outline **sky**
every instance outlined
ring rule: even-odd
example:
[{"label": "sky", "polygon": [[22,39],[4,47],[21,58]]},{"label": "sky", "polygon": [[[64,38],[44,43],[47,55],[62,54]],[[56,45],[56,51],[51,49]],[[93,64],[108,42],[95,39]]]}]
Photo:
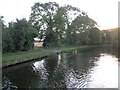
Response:
[{"label": "sky", "polygon": [[31,12],[31,8],[34,4],[35,2],[39,2],[43,3],[48,2],[56,2],[60,5],[62,6],[66,4],[67,4],[80,8],[80,10],[85,11],[88,15],[91,18],[97,22],[100,29],[105,29],[114,28],[118,27],[118,4],[119,0],[0,0],[0,16],[4,16],[4,21],[7,23],[13,21],[15,21],[17,17],[18,19],[25,18],[28,20],[29,20],[29,17]]}]

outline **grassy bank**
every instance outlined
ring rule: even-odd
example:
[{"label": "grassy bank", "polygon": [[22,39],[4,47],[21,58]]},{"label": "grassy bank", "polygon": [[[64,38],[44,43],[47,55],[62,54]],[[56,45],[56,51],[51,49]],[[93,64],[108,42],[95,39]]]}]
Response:
[{"label": "grassy bank", "polygon": [[55,53],[53,52],[59,51],[66,52],[64,51],[69,52],[77,49],[80,47],[62,47],[60,48],[48,48],[44,49],[46,48],[35,49],[27,51],[16,52],[12,53],[3,53],[2,62],[5,63],[3,62],[8,62],[12,61],[25,59],[35,57],[39,57],[49,55],[51,53]]},{"label": "grassy bank", "polygon": [[13,54],[10,56],[5,55],[7,54],[3,54],[2,62],[7,62],[12,61],[25,59],[33,57],[35,57],[40,56],[38,57],[50,54],[47,52],[35,52],[29,53],[29,52],[26,54],[18,54],[20,55],[16,54]]},{"label": "grassy bank", "polygon": [[[20,52],[8,53],[3,53],[2,57],[2,61],[3,63],[7,62],[16,61],[20,60],[21,61],[25,59],[30,59],[36,57],[34,58],[39,57],[41,57],[50,55],[52,53],[57,53],[58,51],[63,52],[69,52],[79,49],[88,48],[92,46],[71,46],[73,47],[69,46],[67,47],[63,47],[49,48],[42,48],[34,49],[27,51],[20,51],[22,52],[18,51]],[[93,45],[92,47],[94,47]]]}]

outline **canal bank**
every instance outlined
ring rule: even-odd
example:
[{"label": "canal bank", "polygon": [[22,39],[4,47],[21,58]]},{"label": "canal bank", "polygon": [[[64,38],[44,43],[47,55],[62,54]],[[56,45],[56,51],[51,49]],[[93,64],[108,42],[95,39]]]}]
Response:
[{"label": "canal bank", "polygon": [[18,52],[12,53],[7,53],[3,54],[2,61],[2,66],[0,66],[0,68],[3,68],[15,65],[24,63],[39,59],[42,59],[47,57],[53,54],[57,54],[69,52],[79,49],[82,50],[82,49],[86,49],[92,47],[102,47],[100,46],[77,46],[73,47],[66,47],[52,48],[42,49],[44,48],[38,49],[27,51]]},{"label": "canal bank", "polygon": [[3,54],[2,63],[2,67],[0,67],[1,68],[3,68],[15,65],[24,63],[35,60],[40,59],[46,58],[47,57],[53,54],[59,54],[64,52],[68,52],[81,48],[86,48],[89,46],[84,46],[80,47],[69,47],[65,48],[67,47],[61,48],[57,48],[43,49],[39,49],[27,51],[14,53],[7,53]]}]

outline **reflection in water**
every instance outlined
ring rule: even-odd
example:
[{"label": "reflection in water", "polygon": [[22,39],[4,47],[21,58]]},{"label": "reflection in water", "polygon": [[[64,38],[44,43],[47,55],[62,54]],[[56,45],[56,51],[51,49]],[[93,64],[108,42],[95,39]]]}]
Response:
[{"label": "reflection in water", "polygon": [[[7,68],[3,70],[3,80],[5,80],[4,77],[5,77],[9,80],[6,80],[7,83],[11,83],[13,84],[7,86],[8,89],[11,85],[13,86],[17,86],[19,88],[63,88],[117,88],[118,86],[118,68],[120,65],[118,66],[118,55],[116,55],[116,53],[109,48],[89,48],[82,50],[74,51],[70,53],[65,53],[56,55],[52,55],[49,57],[45,59],[27,63],[25,64],[20,65]],[[5,87],[6,83],[3,83],[3,87]]]},{"label": "reflection in water", "polygon": [[47,78],[48,73],[47,72],[45,67],[44,66],[44,62],[46,61],[42,60],[34,63],[33,64],[33,71],[35,71],[35,73],[39,75],[41,79],[46,80]]},{"label": "reflection in water", "polygon": [[60,65],[62,57],[61,54],[58,54],[58,67]]},{"label": "reflection in water", "polygon": [[103,54],[99,59],[100,60],[94,63],[98,66],[92,68],[93,70],[94,71],[90,73],[91,75],[92,82],[91,82],[89,87],[98,88],[102,88],[100,87],[107,88],[117,88],[118,86],[118,59],[115,57],[107,54]]},{"label": "reflection in water", "polygon": [[18,88],[12,84],[8,78],[4,77],[3,82],[2,80],[3,88],[1,89],[8,90],[16,90]]}]

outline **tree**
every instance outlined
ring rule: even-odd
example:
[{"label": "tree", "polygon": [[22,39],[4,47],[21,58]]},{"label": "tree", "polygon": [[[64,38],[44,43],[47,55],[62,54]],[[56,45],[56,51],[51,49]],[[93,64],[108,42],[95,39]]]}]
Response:
[{"label": "tree", "polygon": [[110,38],[111,38],[110,42],[113,47],[118,47],[116,48],[120,49],[120,34],[119,36],[120,32],[120,28],[114,28],[109,30],[110,34]]},{"label": "tree", "polygon": [[[49,3],[43,3],[45,4],[39,3],[35,3],[33,7],[32,8],[32,12],[30,18],[30,20],[33,26],[39,30],[40,32],[41,39],[45,38],[43,42],[44,42],[44,46],[58,46],[62,43],[67,43],[69,45],[82,45],[95,44],[99,43],[92,40],[93,38],[92,35],[97,34],[98,36],[99,37],[94,37],[100,39],[99,36],[100,36],[99,31],[97,28],[97,24],[94,20],[89,17],[88,16],[85,12],[81,12],[79,8],[71,6],[71,5],[62,6],[60,7],[57,3],[51,2],[47,2]],[[97,40],[98,39],[93,39],[95,40]],[[45,37],[42,37],[43,36]]]},{"label": "tree", "polygon": [[30,21],[35,28],[40,32],[40,35],[44,34],[48,34],[52,32],[53,31],[52,28],[53,30],[54,20],[53,20],[55,13],[56,15],[59,5],[57,3],[53,2],[45,3],[43,4],[38,2],[37,4],[36,2],[32,8],[32,12],[30,17]]},{"label": "tree", "polygon": [[58,40],[58,44],[61,45],[59,44],[64,43],[66,30],[65,27],[66,18],[65,15],[65,9],[63,7],[59,7],[61,8],[58,8],[58,10],[55,16],[54,17],[54,22],[55,20],[54,26],[55,34]]},{"label": "tree", "polygon": [[27,50],[31,49],[33,45],[33,38],[37,36],[38,34],[38,32],[32,27],[31,26],[26,20],[27,19],[23,19],[19,20],[17,18],[17,22],[13,22],[9,23],[9,26],[3,30],[3,51],[6,52],[20,51]]},{"label": "tree", "polygon": [[89,36],[90,40],[90,44],[93,45],[100,45],[102,41],[101,40],[101,31],[97,28],[91,28],[93,29],[89,30],[90,32]]},{"label": "tree", "polygon": [[[83,12],[81,14],[74,19],[70,26],[72,38],[74,39],[71,39],[71,43],[75,42],[73,43],[79,45],[83,45],[96,44],[91,41],[94,41],[95,43],[94,38],[98,38],[100,36],[99,33],[100,30],[99,30],[96,28],[97,24],[93,19],[89,18],[87,14]],[[95,37],[97,34],[99,36]],[[93,36],[91,35],[95,35]]]},{"label": "tree", "polygon": [[2,52],[2,30],[5,26],[4,23],[3,16],[0,16],[0,52]]},{"label": "tree", "polygon": [[[76,39],[74,38],[73,37],[71,29],[71,25],[73,21],[80,13],[81,12],[79,8],[71,6],[72,5],[67,5],[63,7],[65,10],[65,14],[66,20],[65,18],[66,22],[65,20],[66,34],[66,40],[67,44],[73,45],[72,44],[74,43],[72,41]],[[75,36],[75,35],[73,32],[74,36]]]},{"label": "tree", "polygon": [[111,43],[111,39],[110,32],[109,30],[102,30],[102,43],[105,44],[110,44]]},{"label": "tree", "polygon": [[[69,5],[62,7],[58,7],[60,6],[56,3],[52,2],[47,2],[49,3],[40,4],[42,3],[34,3],[36,4],[32,7],[32,11],[31,15],[30,20],[35,28],[36,26],[42,35],[43,33],[45,37],[46,35],[46,38],[45,39],[50,36],[52,36],[52,38],[56,38],[51,40],[56,40],[51,43],[54,43],[59,45],[59,44],[64,42],[66,37],[69,37],[69,32],[70,32],[69,28],[70,30],[69,26],[71,23],[73,19],[77,16],[78,12],[80,12],[80,10],[78,8],[74,7],[73,7],[70,5]],[[48,40],[44,40],[47,43],[46,41],[48,41]],[[48,42],[48,44],[49,43],[51,42]],[[73,17],[74,14],[74,18]]]},{"label": "tree", "polygon": [[[8,52],[12,51],[12,33],[11,35],[12,31],[11,33],[10,31],[8,28],[4,28],[2,31],[2,51],[4,52]],[[14,47],[14,46],[13,45],[13,47]]]}]

